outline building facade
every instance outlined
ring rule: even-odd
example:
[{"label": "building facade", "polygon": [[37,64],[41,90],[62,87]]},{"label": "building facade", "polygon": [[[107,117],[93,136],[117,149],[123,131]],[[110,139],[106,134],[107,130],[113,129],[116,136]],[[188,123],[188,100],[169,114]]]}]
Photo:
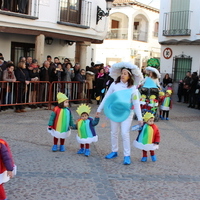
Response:
[{"label": "building facade", "polygon": [[91,47],[91,44],[98,44],[103,42],[107,32],[105,28],[107,18],[102,18],[101,23],[97,24],[96,22],[97,12],[97,6],[99,6],[106,11],[106,1],[90,0],[32,0],[12,1],[0,0],[0,52],[3,53],[5,60],[12,60],[16,64],[18,61],[20,56],[31,56],[39,61],[40,65],[45,60],[47,55],[51,55],[53,57],[59,57],[62,62],[65,57],[69,58],[72,62],[72,63],[79,62],[83,68],[87,65],[90,64],[93,59],[93,55]]},{"label": "building facade", "polygon": [[200,14],[198,6],[200,2],[200,0],[172,0],[168,1],[162,0],[160,2],[160,11],[159,42],[161,45],[161,72],[164,76],[164,74],[168,73],[172,76],[174,83],[175,83],[184,78],[188,70],[192,72],[197,71],[199,75],[200,65],[200,58],[199,54],[200,50],[200,24],[199,20]]},{"label": "building facade", "polygon": [[106,38],[102,44],[96,46],[95,55],[96,55],[95,59],[104,63],[111,65],[116,62],[125,61],[130,61],[134,63],[140,67],[147,65],[147,60],[150,58],[160,58],[160,45],[158,42],[159,13],[158,9],[154,8],[136,1],[124,0],[115,0],[113,3],[113,7],[110,13],[108,23],[108,30]]}]

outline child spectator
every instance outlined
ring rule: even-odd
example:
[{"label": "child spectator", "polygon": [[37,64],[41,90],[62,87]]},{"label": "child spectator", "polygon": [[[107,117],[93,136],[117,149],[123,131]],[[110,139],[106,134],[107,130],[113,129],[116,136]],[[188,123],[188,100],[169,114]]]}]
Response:
[{"label": "child spectator", "polygon": [[[169,111],[172,107],[172,103],[171,96],[172,92],[171,90],[167,90],[166,93],[161,102],[161,106],[160,108],[162,112],[162,114],[161,119],[164,120],[164,119],[169,120]],[[166,117],[165,119],[165,115],[166,113]]]},{"label": "child spectator", "polygon": [[143,156],[141,160],[141,162],[146,162],[147,160],[147,151],[150,151],[151,158],[154,163],[157,159],[157,158],[154,151],[155,150],[159,148],[160,137],[160,133],[158,128],[157,125],[154,124],[154,118],[155,118],[153,114],[149,112],[146,112],[143,118],[144,119],[144,123],[142,127],[140,127],[138,136],[136,140],[134,141],[133,145],[137,148],[142,150],[143,152]]},{"label": "child spectator", "polygon": [[[77,154],[85,154],[85,156],[89,156],[90,154],[90,145],[92,142],[96,142],[98,141],[98,137],[96,134],[94,127],[95,126],[99,123],[99,117],[95,115],[95,119],[93,119],[89,116],[91,109],[91,107],[90,107],[85,104],[81,104],[78,108],[77,110],[76,110],[80,117],[77,121],[77,124],[78,134],[76,138],[77,138],[78,143],[80,143],[80,148]],[[85,149],[84,147],[85,144]]]},{"label": "child spectator", "polygon": [[1,139],[0,140],[0,199],[2,200],[6,199],[6,194],[4,189],[3,184],[4,183],[10,180],[10,178],[14,178],[13,177],[16,173],[16,165],[15,167],[14,162],[12,157],[12,153],[11,152],[8,144],[5,140]]},{"label": "child spectator", "polygon": [[69,103],[68,98],[65,94],[61,93],[59,93],[57,94],[58,106],[55,107],[54,110],[51,114],[48,125],[48,131],[54,138],[54,144],[52,148],[52,151],[55,152],[58,150],[58,146],[57,145],[59,137],[60,139],[60,146],[59,150],[62,152],[66,151],[65,150],[64,141],[65,143],[65,138],[69,137],[71,133],[70,126],[74,126],[73,118],[71,112],[68,107],[69,107]]}]

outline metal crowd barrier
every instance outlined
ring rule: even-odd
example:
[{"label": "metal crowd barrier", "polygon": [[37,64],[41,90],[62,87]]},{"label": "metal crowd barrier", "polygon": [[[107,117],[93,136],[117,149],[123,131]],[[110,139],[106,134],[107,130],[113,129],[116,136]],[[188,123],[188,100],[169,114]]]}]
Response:
[{"label": "metal crowd barrier", "polygon": [[31,81],[27,86],[24,82],[20,82],[18,81],[14,82],[0,81],[0,107],[10,106],[23,105],[33,105],[44,106],[44,105],[51,109],[51,104],[53,104],[57,102],[57,92],[61,92],[67,95],[69,99],[69,101],[77,103],[83,102],[88,103],[89,99],[89,96],[88,83],[83,83],[76,81],[69,82],[65,81],[58,81],[50,83],[51,82],[45,81]]}]

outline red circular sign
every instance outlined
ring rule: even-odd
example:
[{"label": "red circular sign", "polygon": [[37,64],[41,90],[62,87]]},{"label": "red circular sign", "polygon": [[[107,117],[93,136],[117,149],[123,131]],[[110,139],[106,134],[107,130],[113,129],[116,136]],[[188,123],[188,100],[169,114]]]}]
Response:
[{"label": "red circular sign", "polygon": [[163,51],[163,55],[165,59],[170,59],[172,56],[172,49],[170,48],[165,48]]}]

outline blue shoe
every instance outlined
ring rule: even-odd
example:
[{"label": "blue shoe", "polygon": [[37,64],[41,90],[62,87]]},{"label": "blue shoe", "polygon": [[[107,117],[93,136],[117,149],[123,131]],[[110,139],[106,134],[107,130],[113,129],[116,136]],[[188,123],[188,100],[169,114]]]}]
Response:
[{"label": "blue shoe", "polygon": [[86,149],[82,148],[78,150],[77,153],[78,154],[84,154],[85,150]]},{"label": "blue shoe", "polygon": [[157,159],[156,155],[152,156],[151,157],[151,158],[153,162],[157,161]]},{"label": "blue shoe", "polygon": [[164,120],[164,117],[161,116],[161,120]]},{"label": "blue shoe", "polygon": [[110,159],[114,158],[118,156],[118,153],[116,152],[112,152],[106,156],[105,157],[106,159]]},{"label": "blue shoe", "polygon": [[130,156],[126,156],[125,155],[123,164],[126,165],[130,165],[131,163],[131,161]]},{"label": "blue shoe", "polygon": [[87,156],[87,158],[90,154],[90,149],[85,149],[85,156]]},{"label": "blue shoe", "polygon": [[159,117],[162,118],[161,114]]},{"label": "blue shoe", "polygon": [[141,162],[147,162],[147,157],[142,157]]},{"label": "blue shoe", "polygon": [[60,145],[60,152],[65,152],[65,146],[64,145]]},{"label": "blue shoe", "polygon": [[54,152],[56,152],[58,148],[58,146],[57,145],[53,145],[52,150]]},{"label": "blue shoe", "polygon": [[166,120],[169,120],[169,118],[166,118]]}]

